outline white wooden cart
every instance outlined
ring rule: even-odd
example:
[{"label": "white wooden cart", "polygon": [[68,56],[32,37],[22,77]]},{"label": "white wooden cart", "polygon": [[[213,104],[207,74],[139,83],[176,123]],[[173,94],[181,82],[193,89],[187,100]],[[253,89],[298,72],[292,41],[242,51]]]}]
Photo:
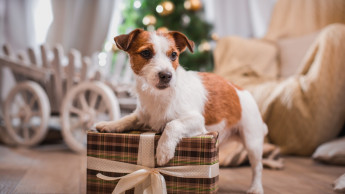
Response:
[{"label": "white wooden cart", "polygon": [[[48,50],[43,44],[40,48],[40,57],[39,59],[33,49],[28,49],[26,56],[25,53],[14,54],[6,44],[3,48],[4,55],[0,57],[0,74],[4,68],[8,68],[12,71],[17,83],[11,90],[4,101],[0,103],[3,114],[6,132],[0,131],[2,136],[9,136],[5,142],[21,146],[33,146],[38,144],[45,138],[48,128],[49,120],[51,116],[60,116],[60,120],[63,138],[67,145],[73,150],[80,153],[85,152],[86,146],[86,130],[90,129],[97,121],[112,120],[120,119],[120,105],[124,108],[131,109],[135,109],[135,99],[126,96],[128,87],[126,84],[115,84],[110,80],[105,80],[101,81],[102,77],[99,70],[92,71],[92,60],[85,58],[81,59],[80,53],[76,50],[70,51],[67,58],[63,54],[63,50],[61,46],[54,47],[52,51]],[[131,77],[129,71],[125,71],[125,82],[130,83]],[[127,66],[119,65],[117,71],[121,73],[112,77],[121,77],[124,71],[119,69]],[[6,80],[0,79],[0,86],[6,84]],[[125,64],[124,57],[120,57],[120,63]],[[118,100],[115,93],[123,97]]]}]

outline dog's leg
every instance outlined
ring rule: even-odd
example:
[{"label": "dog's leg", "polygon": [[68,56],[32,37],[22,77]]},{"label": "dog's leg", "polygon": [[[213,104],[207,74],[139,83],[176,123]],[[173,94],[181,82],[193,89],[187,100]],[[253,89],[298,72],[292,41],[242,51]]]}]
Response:
[{"label": "dog's leg", "polygon": [[123,132],[123,131],[132,129],[138,127],[138,118],[136,113],[135,112],[122,118],[116,121],[103,121],[96,124],[96,129],[101,132]]},{"label": "dog's leg", "polygon": [[184,137],[190,137],[206,133],[207,132],[204,125],[204,118],[201,114],[197,113],[193,113],[188,116],[178,119],[172,121],[168,123],[164,129],[163,133],[158,143],[156,154],[157,158],[157,164],[161,166],[165,164],[174,157],[175,149],[180,140]]},{"label": "dog's leg", "polygon": [[253,123],[246,123],[243,125],[242,132],[241,136],[248,153],[248,157],[251,165],[252,171],[252,183],[250,188],[247,192],[247,193],[254,194],[262,194],[263,192],[262,181],[262,170],[263,166],[262,163],[263,143],[263,139],[264,139],[262,130],[258,129],[260,127],[257,127],[263,124],[261,122],[257,124]]},{"label": "dog's leg", "polygon": [[263,147],[264,137],[267,132],[267,127],[265,123],[263,123],[259,110],[254,99],[249,92],[245,91],[237,91],[240,99],[242,110],[242,116],[239,125],[240,126],[239,131],[240,136],[245,146],[248,153],[248,157],[251,165],[253,177],[252,178],[252,183],[250,188],[246,193],[257,194],[263,194],[262,179],[262,171],[263,167],[262,162]]}]

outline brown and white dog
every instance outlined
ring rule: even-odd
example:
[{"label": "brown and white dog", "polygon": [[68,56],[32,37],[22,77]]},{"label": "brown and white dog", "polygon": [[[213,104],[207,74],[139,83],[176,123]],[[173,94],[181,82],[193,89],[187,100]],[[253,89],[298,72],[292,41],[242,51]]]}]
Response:
[{"label": "brown and white dog", "polygon": [[253,172],[252,186],[247,193],[263,193],[262,183],[262,152],[264,136],[267,132],[267,127],[262,120],[257,105],[249,92],[239,89],[221,77],[210,73],[201,73],[185,70],[179,64],[179,55],[188,47],[192,53],[194,43],[181,33],[173,31],[165,33],[145,31],[141,29],[137,29],[127,34],[118,36],[114,38],[119,49],[126,51],[129,55],[132,69],[135,75],[138,100],[137,108],[133,113],[117,121],[101,122],[96,125],[97,130],[104,132],[121,132],[132,129],[154,130],[163,132],[156,151],[157,165],[163,165],[173,158],[176,146],[183,137],[189,137],[207,133],[207,131],[219,131],[221,136],[238,135],[246,147]]}]

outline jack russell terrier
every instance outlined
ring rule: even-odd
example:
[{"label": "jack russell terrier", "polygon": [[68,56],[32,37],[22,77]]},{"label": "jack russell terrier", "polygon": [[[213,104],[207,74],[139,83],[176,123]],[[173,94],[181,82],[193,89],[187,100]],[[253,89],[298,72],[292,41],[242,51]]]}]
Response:
[{"label": "jack russell terrier", "polygon": [[137,108],[133,113],[117,121],[101,122],[96,125],[96,129],[102,132],[120,132],[133,129],[151,129],[162,132],[156,152],[157,164],[163,165],[173,158],[176,146],[182,138],[195,136],[207,133],[207,131],[219,131],[221,136],[236,135],[241,139],[247,150],[253,173],[252,185],[247,193],[263,193],[262,180],[262,157],[264,136],[267,132],[267,126],[263,121],[255,101],[249,92],[241,89],[230,83],[216,74],[187,71],[179,65],[179,55],[187,48],[193,53],[194,42],[190,40],[182,33],[173,31],[167,32],[149,32],[138,28],[128,34],[116,36],[114,39],[118,48],[125,51],[129,54],[131,67],[135,75],[138,98]]}]

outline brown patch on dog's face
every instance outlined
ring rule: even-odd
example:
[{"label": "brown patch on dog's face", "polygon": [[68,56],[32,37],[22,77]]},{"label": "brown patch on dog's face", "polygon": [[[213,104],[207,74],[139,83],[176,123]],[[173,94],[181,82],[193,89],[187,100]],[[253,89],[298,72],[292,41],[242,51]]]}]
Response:
[{"label": "brown patch on dog's face", "polygon": [[128,34],[118,36],[114,38],[115,41],[119,49],[126,51],[129,54],[130,58],[131,67],[134,73],[139,75],[142,68],[147,64],[148,64],[155,54],[154,48],[152,43],[150,43],[150,33],[141,29],[137,29]]},{"label": "brown patch on dog's face", "polygon": [[187,46],[192,53],[194,52],[194,42],[190,40],[183,34],[179,32],[175,31],[168,32],[168,34],[174,39],[175,45],[175,46],[179,51],[181,53],[185,51],[185,50]]},{"label": "brown patch on dog's face", "polygon": [[[166,53],[170,58],[172,60],[172,64],[175,70],[179,65],[179,58],[180,54],[184,52],[187,46],[192,53],[193,53],[194,49],[194,42],[190,40],[183,34],[179,32],[175,31],[172,31],[167,33],[162,33],[162,35],[166,37],[169,41],[174,43],[170,50]],[[177,53],[176,54],[176,57],[174,57],[173,52]]]},{"label": "brown patch on dog's face", "polygon": [[150,43],[150,36],[149,32],[145,31],[144,31],[137,35],[137,36],[134,43],[133,43],[128,52],[129,53],[131,66],[134,72],[135,73],[139,75],[143,67],[149,63],[155,55],[155,51],[152,43]]}]

